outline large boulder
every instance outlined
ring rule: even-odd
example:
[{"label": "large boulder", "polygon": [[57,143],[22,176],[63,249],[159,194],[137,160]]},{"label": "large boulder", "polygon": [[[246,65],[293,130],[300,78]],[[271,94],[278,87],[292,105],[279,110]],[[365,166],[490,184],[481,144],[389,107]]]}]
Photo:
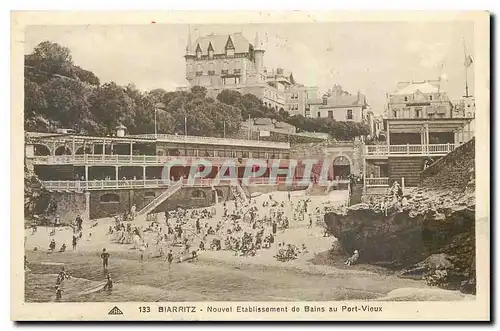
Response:
[{"label": "large boulder", "polygon": [[475,200],[466,194],[457,192],[453,195],[454,199],[447,198],[451,195],[440,192],[418,189],[409,194],[410,198],[404,206],[396,203],[383,207],[379,201],[373,201],[369,204],[361,203],[342,210],[337,210],[326,214],[324,219],[329,232],[337,238],[345,254],[350,256],[356,248],[360,253],[359,262],[375,264],[402,270],[402,276],[427,279],[429,283],[456,288],[460,286],[471,287],[467,284],[459,285],[465,280],[469,280],[476,275],[471,269],[475,252]]}]

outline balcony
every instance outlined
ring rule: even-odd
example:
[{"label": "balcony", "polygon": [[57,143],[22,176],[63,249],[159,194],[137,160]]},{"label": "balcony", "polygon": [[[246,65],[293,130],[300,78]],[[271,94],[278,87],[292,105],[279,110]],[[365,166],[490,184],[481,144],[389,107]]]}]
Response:
[{"label": "balcony", "polygon": [[[174,184],[169,181],[161,179],[148,179],[144,180],[101,180],[79,181],[41,181],[44,188],[50,191],[67,192],[76,192],[91,191],[115,189],[131,189],[135,188],[139,189],[144,188],[166,188]],[[230,186],[233,180],[225,179],[203,178],[196,178],[194,179],[183,179],[183,187],[210,187],[215,186]],[[268,178],[262,178],[262,180],[266,179],[266,182],[262,181],[261,184],[269,184]]]},{"label": "balcony", "polygon": [[258,147],[262,147],[282,149],[290,149],[290,143],[252,140],[222,138],[199,136],[172,135],[170,134],[144,134],[140,135],[131,136],[129,137],[152,139],[157,139],[157,141],[189,143],[202,144],[207,144],[227,146],[235,146]]},{"label": "balcony", "polygon": [[154,180],[148,179],[146,180],[102,180],[80,181],[41,181],[44,188],[50,191],[69,191],[79,192],[87,190],[121,189],[140,188],[157,188],[168,187],[169,183],[160,179],[161,180]]},{"label": "balcony", "polygon": [[[185,165],[199,164],[200,160],[210,161],[213,166],[220,166],[229,160],[233,160],[237,163],[240,158],[243,163],[250,158],[246,157],[231,156],[225,157],[186,156],[166,156],[144,155],[104,155],[72,155],[50,156],[35,156],[31,158],[34,165],[97,165],[120,166],[164,166],[168,163],[174,161],[182,160]],[[267,160],[269,165],[278,160],[284,166],[293,161],[285,158],[281,159],[272,157],[272,155],[266,158],[253,157],[250,159]]]},{"label": "balcony", "polygon": [[405,145],[369,145],[365,146],[365,155],[369,158],[374,158],[392,156],[443,156],[454,150],[454,149],[460,145],[456,144],[440,144],[418,145],[413,145],[407,144]]},{"label": "balcony", "polygon": [[377,178],[365,178],[365,187],[369,188],[370,187],[388,187],[389,185],[389,178],[387,177],[379,177]]}]

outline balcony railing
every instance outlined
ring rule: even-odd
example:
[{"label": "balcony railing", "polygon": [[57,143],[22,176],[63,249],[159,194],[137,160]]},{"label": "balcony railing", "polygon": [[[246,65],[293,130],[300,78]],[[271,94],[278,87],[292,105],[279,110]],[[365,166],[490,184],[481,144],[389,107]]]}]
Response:
[{"label": "balcony railing", "polygon": [[95,190],[112,189],[135,188],[153,188],[168,187],[169,183],[160,179],[147,179],[145,180],[101,180],[79,181],[42,181],[43,186],[48,190],[65,191],[72,191]]},{"label": "balcony railing", "polygon": [[365,186],[368,187],[388,187],[389,185],[389,178],[387,177],[380,177],[376,178],[365,178]]},{"label": "balcony railing", "polygon": [[[77,191],[94,190],[117,189],[144,188],[166,188],[170,186],[174,183],[167,180],[159,179],[148,179],[144,180],[100,180],[78,181],[41,181],[44,188],[48,190],[59,191]],[[182,180],[184,187],[202,187],[223,186],[227,186],[231,185],[232,180],[228,179],[198,178],[192,179],[187,178]],[[269,180],[266,178],[262,178],[262,184],[269,184]],[[268,180],[264,183],[264,179]]]},{"label": "balcony railing", "polygon": [[[185,165],[199,164],[200,160],[210,161],[214,165],[222,164],[232,159],[237,165],[241,164],[236,160],[240,160],[244,163],[250,158],[246,157],[240,157],[236,156],[220,157],[188,156],[166,156],[144,155],[92,155],[87,154],[83,155],[71,155],[49,156],[32,156],[33,164],[40,165],[67,164],[110,165],[110,166],[119,165],[135,165],[139,166],[146,165],[157,165],[164,166],[169,162],[182,160]],[[271,157],[266,158],[260,157],[254,157],[250,159],[257,159],[266,162],[271,166],[275,161],[280,160],[280,164],[287,164],[292,161],[285,157],[282,159]]]},{"label": "balcony railing", "polygon": [[407,144],[405,145],[370,145],[366,146],[366,154],[372,156],[402,155],[445,155],[450,152],[454,150],[459,144],[439,144],[419,145],[415,145]]},{"label": "balcony railing", "polygon": [[177,135],[165,134],[143,134],[141,135],[135,135],[129,137],[139,138],[143,138],[163,140],[173,142],[185,142],[203,144],[210,144],[228,146],[238,146],[261,147],[265,147],[283,149],[290,149],[290,143],[280,142],[275,142],[252,140],[221,138],[212,137],[196,136]]}]

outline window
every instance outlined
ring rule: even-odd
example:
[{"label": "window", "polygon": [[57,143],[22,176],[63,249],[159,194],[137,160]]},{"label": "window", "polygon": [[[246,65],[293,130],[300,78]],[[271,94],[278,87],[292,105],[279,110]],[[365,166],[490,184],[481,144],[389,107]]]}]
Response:
[{"label": "window", "polygon": [[221,72],[222,75],[227,75],[228,74],[228,70],[227,69],[223,69]]},{"label": "window", "polygon": [[348,109],[347,112],[347,118],[348,120],[352,120],[353,118],[353,113],[352,109]]},{"label": "window", "polygon": [[235,75],[240,74],[241,74],[241,69],[234,69],[234,73]]},{"label": "window", "polygon": [[321,117],[321,113],[319,112],[317,112],[317,117],[320,118]]},{"label": "window", "polygon": [[393,110],[393,118],[397,118],[397,111],[395,110]]},{"label": "window", "polygon": [[433,100],[432,95],[429,96],[429,97],[430,102],[431,101]]},{"label": "window", "polygon": [[420,118],[422,114],[422,107],[416,107],[415,110],[415,118]]},{"label": "window", "polygon": [[195,199],[202,199],[206,198],[206,197],[205,193],[201,190],[196,190],[192,192],[192,198]]},{"label": "window", "polygon": [[208,71],[208,75],[210,76],[214,76],[215,75],[215,71],[211,70],[212,71]]},{"label": "window", "polygon": [[234,56],[234,49],[227,49],[226,52],[226,56],[230,56],[230,57]]},{"label": "window", "polygon": [[408,97],[405,96],[404,99],[406,103],[408,101]]},{"label": "window", "polygon": [[324,105],[327,105],[327,99],[325,96],[322,101],[323,106]]},{"label": "window", "polygon": [[118,194],[108,193],[103,195],[100,198],[100,203],[119,203],[120,201],[120,197]]},{"label": "window", "polygon": [[217,156],[220,157],[224,157],[225,155],[225,151],[223,150],[218,150],[217,152]]},{"label": "window", "polygon": [[333,119],[333,111],[328,111],[328,117],[329,119]]},{"label": "window", "polygon": [[148,199],[152,198],[155,198],[156,196],[155,192],[151,191],[145,193],[145,198],[150,198]]}]

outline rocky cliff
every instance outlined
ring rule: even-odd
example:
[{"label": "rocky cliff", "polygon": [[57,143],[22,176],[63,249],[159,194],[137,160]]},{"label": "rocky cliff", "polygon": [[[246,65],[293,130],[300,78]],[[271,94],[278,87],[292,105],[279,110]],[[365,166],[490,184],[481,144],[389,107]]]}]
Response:
[{"label": "rocky cliff", "polygon": [[46,192],[38,178],[32,169],[31,169],[25,165],[24,168],[24,217],[25,221],[30,222],[35,214],[38,214],[42,210],[46,210],[46,204],[47,196]]},{"label": "rocky cliff", "polygon": [[402,277],[408,277],[425,279],[428,283],[448,288],[460,289],[468,293],[475,293],[475,222],[474,139],[438,161],[421,174],[422,184],[419,188],[406,191],[402,202],[394,201],[392,197],[382,197],[372,200],[367,204],[357,204],[345,209],[325,214],[325,221],[329,230],[338,240],[346,255],[350,255],[357,248],[360,252],[360,263],[373,263],[397,269]]}]

